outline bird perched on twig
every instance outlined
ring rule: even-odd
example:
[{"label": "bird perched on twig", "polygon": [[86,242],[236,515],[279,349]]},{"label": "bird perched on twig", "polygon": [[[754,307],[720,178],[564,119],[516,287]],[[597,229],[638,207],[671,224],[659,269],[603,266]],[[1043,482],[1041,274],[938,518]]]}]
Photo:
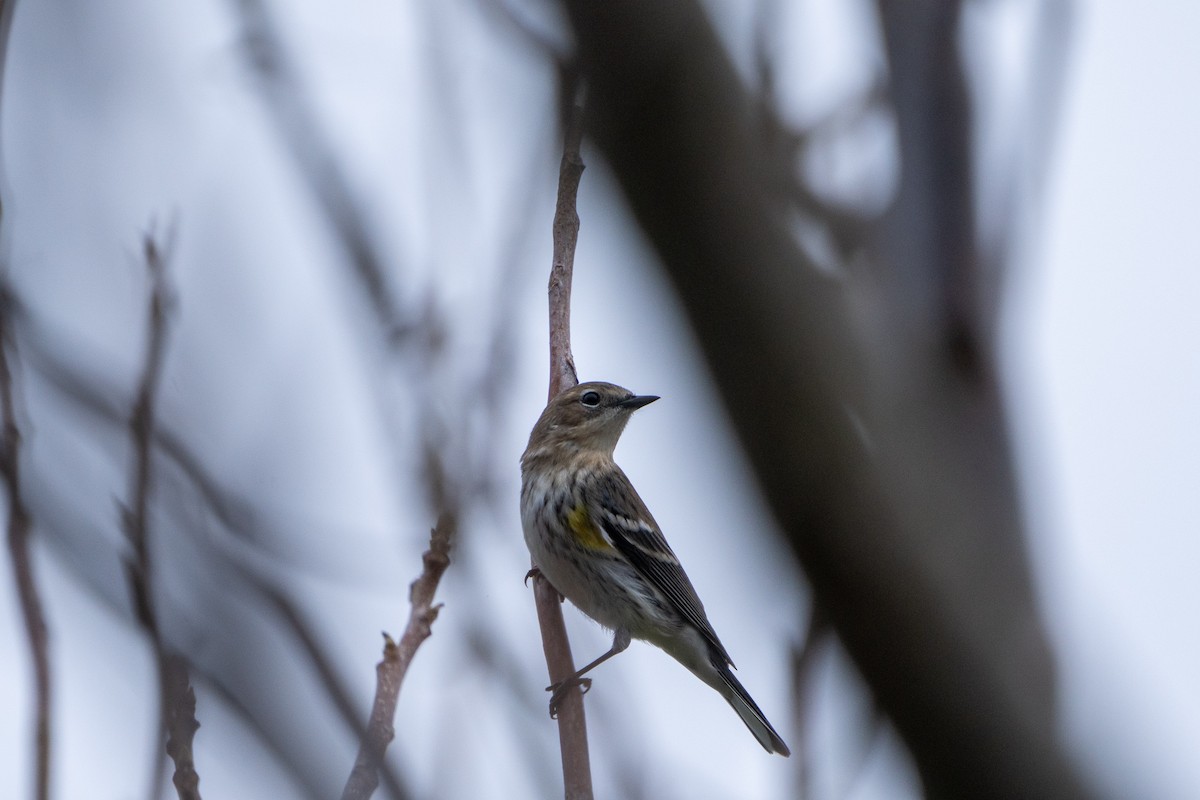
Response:
[{"label": "bird perched on twig", "polygon": [[525,538],[536,567],[555,589],[587,615],[615,632],[611,649],[566,679],[550,687],[552,717],[565,692],[574,686],[590,687],[590,679],[583,676],[601,663],[625,650],[633,637],[657,645],[723,696],[766,750],[788,756],[790,750],[731,671],[733,663],[708,620],[703,605],[681,565],[646,506],[613,457],[615,447],[633,412],[659,398],[636,394],[610,383],[588,382],[562,392],[549,403],[533,429],[521,461],[522,477],[521,512]]}]

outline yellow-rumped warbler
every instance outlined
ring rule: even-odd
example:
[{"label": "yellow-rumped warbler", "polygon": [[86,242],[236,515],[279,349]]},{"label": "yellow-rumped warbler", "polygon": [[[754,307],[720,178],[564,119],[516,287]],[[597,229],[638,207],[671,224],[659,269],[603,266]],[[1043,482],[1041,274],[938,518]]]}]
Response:
[{"label": "yellow-rumped warbler", "polygon": [[790,755],[790,750],[731,671],[732,661],[708,620],[702,602],[647,507],[613,457],[614,449],[633,411],[659,398],[638,395],[610,383],[588,382],[562,392],[550,402],[535,425],[521,460],[522,478],[521,512],[525,538],[536,567],[555,589],[586,614],[614,632],[613,648],[566,680],[550,687],[552,715],[566,688],[591,682],[582,676],[601,663],[626,649],[633,637],[657,645],[723,696],[767,751]]}]

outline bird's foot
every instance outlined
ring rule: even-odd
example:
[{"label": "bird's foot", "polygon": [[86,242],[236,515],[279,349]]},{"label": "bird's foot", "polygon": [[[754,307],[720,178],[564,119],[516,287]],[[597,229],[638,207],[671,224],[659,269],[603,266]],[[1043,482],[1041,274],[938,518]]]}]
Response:
[{"label": "bird's foot", "polygon": [[[524,579],[525,585],[528,586],[529,579],[540,579],[544,581],[553,588],[540,569],[536,567],[532,567],[527,573]],[[565,601],[565,597],[559,592],[555,590],[558,595],[559,602],[561,603]]]},{"label": "bird's foot", "polygon": [[557,719],[560,705],[572,688],[579,687],[582,694],[586,694],[590,690],[593,679],[585,677],[573,677],[546,687],[546,691],[552,692],[549,704],[549,711],[552,719]]}]

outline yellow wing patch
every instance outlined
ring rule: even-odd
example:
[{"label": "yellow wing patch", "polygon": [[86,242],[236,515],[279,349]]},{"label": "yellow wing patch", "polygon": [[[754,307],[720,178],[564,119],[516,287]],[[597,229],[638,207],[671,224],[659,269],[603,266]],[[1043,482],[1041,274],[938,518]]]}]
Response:
[{"label": "yellow wing patch", "polygon": [[582,504],[576,506],[568,513],[567,518],[568,527],[576,537],[577,541],[585,547],[595,550],[612,550],[612,546],[592,521],[586,507]]}]

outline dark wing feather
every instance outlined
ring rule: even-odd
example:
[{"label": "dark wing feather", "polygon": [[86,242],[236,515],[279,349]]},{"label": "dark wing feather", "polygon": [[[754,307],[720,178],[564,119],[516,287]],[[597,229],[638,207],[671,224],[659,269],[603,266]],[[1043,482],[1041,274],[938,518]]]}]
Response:
[{"label": "dark wing feather", "polygon": [[702,603],[681,565],[646,506],[627,477],[619,467],[594,475],[594,483],[588,487],[594,494],[593,499],[602,511],[601,519],[593,520],[602,527],[618,550],[652,586],[664,595],[683,618],[700,632],[724,661],[732,666],[732,661],[708,620]]}]

